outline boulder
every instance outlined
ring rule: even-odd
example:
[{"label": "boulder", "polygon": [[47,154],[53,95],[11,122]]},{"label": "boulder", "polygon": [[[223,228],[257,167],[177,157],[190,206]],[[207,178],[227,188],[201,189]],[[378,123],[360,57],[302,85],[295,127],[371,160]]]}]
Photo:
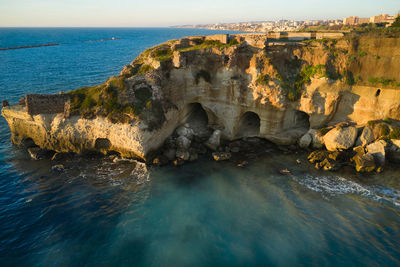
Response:
[{"label": "boulder", "polygon": [[60,152],[56,152],[58,153],[55,153],[51,159],[53,161],[62,161],[67,160],[72,158],[72,157],[71,153]]},{"label": "boulder", "polygon": [[339,164],[335,161],[331,159],[326,158],[319,164],[321,169],[322,167],[324,171],[335,171],[339,169]]},{"label": "boulder", "polygon": [[231,153],[227,152],[214,152],[213,154],[212,152],[213,159],[217,161],[220,161],[229,160],[231,157],[232,156]]},{"label": "boulder", "polygon": [[312,147],[315,149],[320,149],[324,147],[324,143],[323,134],[321,132],[314,129],[310,129],[308,133],[311,135],[312,139]]},{"label": "boulder", "polygon": [[3,100],[2,103],[2,108],[9,106],[9,102],[7,100]]},{"label": "boulder", "polygon": [[327,157],[329,153],[326,151],[313,151],[308,157],[309,162],[312,163],[321,162]]},{"label": "boulder", "polygon": [[54,171],[61,172],[65,170],[65,167],[61,164],[57,165],[52,166],[52,171]]},{"label": "boulder", "polygon": [[160,155],[155,158],[154,157],[152,164],[153,162],[153,166],[154,165],[160,166],[168,164],[169,160],[165,155]]},{"label": "boulder", "polygon": [[233,153],[237,153],[240,152],[240,148],[238,147],[233,147],[229,150]]},{"label": "boulder", "polygon": [[174,160],[176,156],[176,149],[172,148],[168,148],[170,149],[165,150],[163,154],[166,158],[170,161]]},{"label": "boulder", "polygon": [[343,128],[341,127],[336,127],[328,132],[324,137],[324,142],[327,149],[327,150],[331,151],[342,150],[350,149],[354,144],[356,140],[357,136],[357,129],[353,126]]},{"label": "boulder", "polygon": [[183,150],[187,150],[189,149],[191,144],[191,140],[184,136],[179,136],[176,140],[176,145],[178,149]]},{"label": "boulder", "polygon": [[186,125],[183,125],[177,128],[176,133],[177,131],[178,136],[183,136],[189,139],[189,140],[193,140],[192,139],[194,135],[194,131],[190,128],[188,124],[184,124]]},{"label": "boulder", "polygon": [[376,168],[375,160],[372,154],[368,153],[366,154],[356,154],[352,159],[353,162],[354,160],[356,171],[359,172],[371,172],[375,170]]},{"label": "boulder", "polygon": [[368,154],[371,154],[375,159],[378,166],[383,166],[385,162],[386,148],[388,146],[386,141],[382,140],[380,140],[368,145],[367,148]]},{"label": "boulder", "polygon": [[37,160],[44,159],[50,157],[50,152],[48,150],[42,149],[39,147],[31,147],[27,149],[27,150],[32,159]]},{"label": "boulder", "polygon": [[307,133],[301,137],[298,143],[299,143],[299,146],[304,149],[309,147],[312,141],[312,136],[308,133]]},{"label": "boulder", "polygon": [[180,158],[176,159],[173,161],[174,166],[175,165],[176,166],[180,166],[184,164],[186,162],[182,159],[178,159]]},{"label": "boulder", "polygon": [[366,126],[363,130],[361,134],[357,140],[356,142],[356,146],[365,146],[371,143],[375,140],[373,131],[372,130],[370,127]]},{"label": "boulder", "polygon": [[222,132],[220,132],[222,131],[217,129],[217,130],[214,131],[210,137],[204,144],[209,148],[212,150],[216,151],[217,149],[220,145],[220,140]]},{"label": "boulder", "polygon": [[398,139],[391,139],[391,145],[388,152],[388,156],[389,160],[395,163],[400,163],[400,140]]},{"label": "boulder", "polygon": [[196,153],[190,153],[190,156],[189,161],[194,162],[192,161],[196,161],[198,158],[198,154]]},{"label": "boulder", "polygon": [[176,153],[176,158],[181,159],[187,161],[190,159],[190,153],[186,150],[182,150],[178,149]]}]

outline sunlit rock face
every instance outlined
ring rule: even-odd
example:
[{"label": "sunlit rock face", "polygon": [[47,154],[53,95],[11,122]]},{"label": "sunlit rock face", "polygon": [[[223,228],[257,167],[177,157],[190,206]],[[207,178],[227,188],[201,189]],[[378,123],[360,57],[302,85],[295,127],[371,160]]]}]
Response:
[{"label": "sunlit rock face", "polygon": [[[220,38],[191,37],[165,43],[144,52],[130,64],[124,67],[119,77],[114,77],[99,87],[93,105],[85,108],[74,103],[76,95],[71,94],[73,110],[69,119],[59,114],[41,114],[30,117],[21,106],[4,107],[2,113],[9,123],[14,144],[30,138],[39,146],[58,151],[71,151],[80,153],[89,150],[105,152],[117,151],[126,156],[134,156],[145,159],[153,151],[160,147],[176,128],[189,120],[200,131],[220,129],[222,138],[232,140],[244,137],[257,136],[279,144],[294,144],[311,128],[318,129],[343,121],[349,121],[364,124],[371,120],[387,118],[400,119],[400,83],[399,58],[391,55],[398,55],[399,40],[387,38],[375,39],[348,39],[280,44],[270,44],[260,35],[234,35]],[[373,74],[377,77],[386,77],[392,81],[388,84],[369,83],[369,76]],[[111,112],[106,104],[110,99],[120,108]],[[125,120],[119,120],[119,115],[123,116]],[[83,89],[83,95],[90,94]]]}]

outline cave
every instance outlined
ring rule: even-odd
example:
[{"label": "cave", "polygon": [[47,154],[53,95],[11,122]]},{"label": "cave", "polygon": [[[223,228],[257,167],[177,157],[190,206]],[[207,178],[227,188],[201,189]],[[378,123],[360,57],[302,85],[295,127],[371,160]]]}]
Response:
[{"label": "cave", "polygon": [[105,138],[97,138],[95,142],[95,148],[98,150],[108,150],[111,146],[111,141],[110,143],[109,139]]},{"label": "cave", "polygon": [[309,129],[310,127],[309,116],[307,113],[300,111],[296,110],[295,113],[294,124],[294,128],[302,128]]},{"label": "cave", "polygon": [[203,132],[205,135],[207,130],[208,132],[208,125],[209,121],[207,113],[204,109],[200,103],[191,103],[186,107],[185,118],[184,122],[189,124],[196,134],[201,135]]},{"label": "cave", "polygon": [[258,136],[260,132],[260,119],[258,115],[256,113],[252,112],[248,112],[244,113],[239,122],[239,125],[238,130],[236,135],[237,137],[241,137]]}]

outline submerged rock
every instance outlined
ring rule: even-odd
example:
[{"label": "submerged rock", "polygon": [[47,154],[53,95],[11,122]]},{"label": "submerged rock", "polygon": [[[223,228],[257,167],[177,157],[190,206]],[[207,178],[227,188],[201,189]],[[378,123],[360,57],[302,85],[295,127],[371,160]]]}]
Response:
[{"label": "submerged rock", "polygon": [[48,150],[42,149],[39,147],[31,147],[27,149],[27,150],[32,159],[37,160],[48,158],[50,158],[52,156],[52,152]]},{"label": "submerged rock", "polygon": [[153,159],[153,165],[162,166],[168,164],[169,161],[167,157],[163,155],[160,155]]},{"label": "submerged rock", "polygon": [[60,164],[52,166],[52,171],[54,171],[61,172],[65,170],[65,169],[64,165]]},{"label": "submerged rock", "polygon": [[220,161],[229,160],[231,157],[232,156],[231,153],[227,152],[214,152],[213,154],[212,152],[213,159],[217,161]]},{"label": "submerged rock", "polygon": [[359,154],[355,155],[352,159],[354,161],[356,170],[358,172],[371,172],[375,170],[376,168],[375,160],[372,154],[366,153],[368,154]]}]

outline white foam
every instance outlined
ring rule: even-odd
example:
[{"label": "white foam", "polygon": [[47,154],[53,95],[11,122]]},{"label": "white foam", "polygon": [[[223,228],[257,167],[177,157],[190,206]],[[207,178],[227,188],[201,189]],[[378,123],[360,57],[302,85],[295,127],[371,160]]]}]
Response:
[{"label": "white foam", "polygon": [[321,193],[324,198],[328,199],[333,196],[347,194],[355,194],[364,197],[370,198],[376,201],[388,201],[396,206],[400,206],[400,191],[394,189],[378,187],[379,186],[366,186],[339,176],[321,176],[315,177],[311,175],[307,175],[304,177],[299,177],[292,175],[293,180],[311,190],[317,192]]}]

